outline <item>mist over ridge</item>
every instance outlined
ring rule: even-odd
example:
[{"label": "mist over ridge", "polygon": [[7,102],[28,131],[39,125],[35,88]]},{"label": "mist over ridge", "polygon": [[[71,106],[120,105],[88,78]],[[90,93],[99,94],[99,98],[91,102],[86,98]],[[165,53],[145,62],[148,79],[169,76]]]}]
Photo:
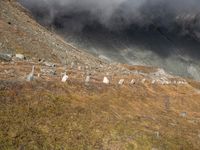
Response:
[{"label": "mist over ridge", "polygon": [[99,1],[95,0],[26,0],[20,0],[21,3],[30,10],[38,21],[45,26],[52,27],[60,34],[65,37],[66,41],[70,42],[81,48],[87,49],[88,51],[97,55],[98,56],[102,55],[105,56],[112,61],[118,61],[123,63],[147,65],[162,67],[171,72],[180,75],[192,77],[199,80],[196,76],[197,72],[200,72],[200,64],[198,61],[200,54],[200,1],[196,0],[142,0],[103,0]]}]

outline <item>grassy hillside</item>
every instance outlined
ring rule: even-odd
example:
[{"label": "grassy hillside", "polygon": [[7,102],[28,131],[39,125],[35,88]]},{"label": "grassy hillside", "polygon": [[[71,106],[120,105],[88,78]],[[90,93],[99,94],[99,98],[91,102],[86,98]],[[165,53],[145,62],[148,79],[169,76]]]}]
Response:
[{"label": "grassy hillside", "polygon": [[[103,61],[81,51],[64,42],[61,38],[42,27],[31,18],[29,13],[14,1],[0,0],[0,53],[10,53],[14,55],[19,52],[26,56],[26,60],[17,60],[15,57],[9,62],[0,61],[0,149],[19,150],[29,149],[36,150],[48,149],[57,150],[63,149],[70,150],[134,150],[187,150],[194,149],[198,150],[200,146],[200,86],[199,82],[187,80],[188,84],[171,84],[167,85],[151,83],[152,72],[156,72],[157,68],[135,66],[131,66],[116,64],[109,64]],[[26,77],[29,72],[34,64],[36,68],[34,75],[35,79],[31,82],[26,82]],[[66,68],[70,79],[65,83],[61,83],[61,74]],[[55,63],[57,67],[51,67],[47,66],[38,59],[42,59]],[[108,85],[103,84],[102,80],[105,75],[110,79],[111,83]],[[91,81],[85,85],[85,78],[88,73],[91,73]],[[125,82],[122,86],[118,84],[119,79],[125,79]],[[132,78],[137,81],[134,85],[129,85]],[[182,80],[179,76],[172,80]],[[148,80],[143,83],[140,81],[145,78]],[[71,67],[72,62],[75,66]]]},{"label": "grassy hillside", "polygon": [[11,77],[9,81],[1,78],[0,85],[0,149],[86,149],[111,149],[115,150],[128,149],[136,149],[140,150],[153,149],[198,149],[200,145],[200,100],[199,102],[200,95],[197,90],[190,85],[155,85],[138,83],[134,85],[127,84],[120,86],[116,84],[105,85],[100,83],[91,82],[86,86],[83,80],[75,79],[75,74],[71,74],[72,78],[66,83],[61,83],[59,78],[51,78],[49,81],[48,78],[39,78],[30,83],[20,79],[15,80]]}]

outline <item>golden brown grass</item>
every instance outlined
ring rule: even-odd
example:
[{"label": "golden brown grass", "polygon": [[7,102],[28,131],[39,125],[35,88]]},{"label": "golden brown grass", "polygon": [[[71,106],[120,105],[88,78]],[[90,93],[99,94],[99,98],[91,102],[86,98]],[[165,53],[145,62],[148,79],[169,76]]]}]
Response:
[{"label": "golden brown grass", "polygon": [[[121,87],[115,86],[107,86],[99,84],[91,84],[87,86],[75,80],[65,84],[57,83],[52,81],[46,82],[38,80],[31,83],[23,83],[7,81],[1,81],[0,98],[0,145],[1,149],[15,149],[19,148],[32,149],[120,149],[150,149],[154,148],[163,149],[198,149],[200,145],[198,135],[200,130],[199,125],[200,114],[199,109],[200,108],[199,95],[192,93],[188,87],[147,87],[136,85],[132,87],[126,86]],[[187,112],[187,117],[180,116],[180,112]],[[189,91],[186,93],[183,91]]]}]

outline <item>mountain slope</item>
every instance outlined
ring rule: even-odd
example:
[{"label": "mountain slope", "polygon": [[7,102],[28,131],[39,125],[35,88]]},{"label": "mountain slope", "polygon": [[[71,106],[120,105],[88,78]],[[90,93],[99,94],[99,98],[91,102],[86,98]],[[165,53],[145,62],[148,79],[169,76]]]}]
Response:
[{"label": "mountain slope", "polygon": [[[29,13],[16,2],[11,2],[4,0],[6,1],[1,1],[0,10],[0,35],[1,47],[0,45],[1,51],[15,52],[22,53],[39,58],[50,59],[59,62],[63,61],[65,59],[69,59],[69,61],[77,61],[83,64],[88,63],[93,64],[101,62],[99,60],[65,43],[61,38],[54,34],[48,31],[37,23],[31,18]],[[64,63],[66,62],[61,62]]]},{"label": "mountain slope", "polygon": [[[0,52],[8,54],[22,53],[27,59],[20,59],[15,56],[8,62],[1,60],[0,69],[0,149],[91,149],[119,150],[124,149],[148,149],[152,150],[159,149],[199,149],[200,145],[200,91],[200,84],[195,81],[185,79],[167,74],[162,69],[142,66],[131,66],[119,64],[109,64],[107,61],[98,59],[93,56],[75,48],[66,43],[58,36],[48,31],[43,27],[37,24],[19,4],[14,1],[6,1],[4,0],[0,2]],[[34,79],[31,83],[26,81],[27,74],[29,74],[33,65],[35,66]],[[60,82],[65,70],[70,79],[65,83]],[[103,84],[102,81],[104,76],[108,77],[110,84]],[[125,79],[124,85],[118,83],[120,79]],[[90,75],[90,81],[86,83],[85,78]],[[131,84],[132,79],[136,81]]]}]

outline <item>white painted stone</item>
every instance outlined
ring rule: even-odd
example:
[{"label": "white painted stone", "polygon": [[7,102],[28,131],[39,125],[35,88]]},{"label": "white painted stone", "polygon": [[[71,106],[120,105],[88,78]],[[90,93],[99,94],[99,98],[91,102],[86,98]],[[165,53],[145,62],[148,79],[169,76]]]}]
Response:
[{"label": "white painted stone", "polygon": [[130,83],[131,84],[135,84],[136,82],[135,78],[134,80],[133,78]]},{"label": "white painted stone", "polygon": [[19,59],[24,59],[26,57],[22,54],[16,54],[15,57]]},{"label": "white painted stone", "polygon": [[52,63],[48,62],[44,62],[44,66],[45,65],[49,67],[55,67],[56,65]]},{"label": "white painted stone", "polygon": [[186,117],[187,116],[187,112],[181,112],[180,115],[182,117]]},{"label": "white painted stone", "polygon": [[64,83],[69,79],[69,75],[68,77],[66,74],[65,72],[64,76],[63,76],[61,81]]},{"label": "white painted stone", "polygon": [[156,82],[156,80],[154,80],[153,79],[152,84],[155,84]]},{"label": "white painted stone", "polygon": [[119,85],[123,85],[125,80],[124,79],[120,79],[118,83]]},{"label": "white painted stone", "polygon": [[85,82],[88,83],[90,80],[90,76],[86,76]]},{"label": "white painted stone", "polygon": [[73,61],[71,64],[71,69],[73,69],[75,64],[74,63]]},{"label": "white painted stone", "polygon": [[26,81],[28,81],[29,82],[34,80],[34,72],[35,66],[32,66],[32,70],[30,74],[27,76]]},{"label": "white painted stone", "polygon": [[146,81],[145,77],[144,80],[143,78],[141,82],[144,84]]},{"label": "white painted stone", "polygon": [[78,70],[80,71],[81,70],[81,66],[78,66]]},{"label": "white painted stone", "polygon": [[104,85],[105,84],[109,84],[109,81],[107,77],[104,77],[103,80]]}]

